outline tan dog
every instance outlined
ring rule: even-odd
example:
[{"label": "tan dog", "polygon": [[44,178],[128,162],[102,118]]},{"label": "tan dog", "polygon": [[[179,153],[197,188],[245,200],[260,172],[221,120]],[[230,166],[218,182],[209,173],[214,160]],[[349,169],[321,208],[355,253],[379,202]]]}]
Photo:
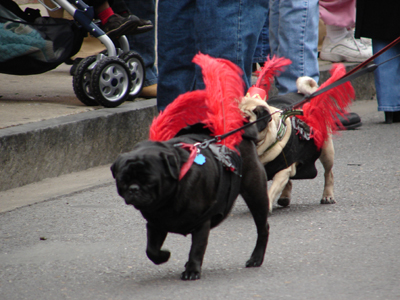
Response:
[{"label": "tan dog", "polygon": [[275,200],[280,205],[284,207],[290,205],[292,186],[291,179],[311,179],[316,177],[317,173],[315,166],[315,161],[319,158],[325,170],[325,183],[321,201],[321,204],[331,204],[336,203],[333,190],[334,182],[334,178],[332,170],[334,159],[334,149],[331,137],[327,140],[321,150],[318,150],[314,143],[313,139],[309,137],[309,128],[306,124],[295,117],[285,117],[281,109],[286,107],[302,99],[304,95],[313,93],[318,87],[317,83],[312,79],[308,77],[302,77],[297,80],[297,86],[300,93],[293,93],[281,96],[272,97],[266,102],[260,98],[247,96],[243,98],[240,107],[250,121],[254,121],[267,114],[271,114],[272,118],[270,122],[265,121],[257,123],[259,134],[259,138],[257,144],[257,150],[259,158],[263,164],[268,176],[268,180],[273,179],[272,184],[268,191],[269,201],[269,210],[272,211],[272,206]]}]

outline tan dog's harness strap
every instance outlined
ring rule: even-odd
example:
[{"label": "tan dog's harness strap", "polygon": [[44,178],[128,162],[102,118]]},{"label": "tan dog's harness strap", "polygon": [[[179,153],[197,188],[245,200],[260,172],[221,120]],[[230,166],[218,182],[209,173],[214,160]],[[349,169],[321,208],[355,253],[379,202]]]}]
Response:
[{"label": "tan dog's harness strap", "polygon": [[[297,115],[301,115],[304,113],[300,110],[294,110],[292,111],[288,111],[282,112],[279,122],[276,140],[274,143],[269,146],[265,152],[266,152],[276,145],[278,142],[282,140],[285,135],[287,130],[287,126],[285,122],[288,117]],[[285,160],[286,162],[286,157]]]}]

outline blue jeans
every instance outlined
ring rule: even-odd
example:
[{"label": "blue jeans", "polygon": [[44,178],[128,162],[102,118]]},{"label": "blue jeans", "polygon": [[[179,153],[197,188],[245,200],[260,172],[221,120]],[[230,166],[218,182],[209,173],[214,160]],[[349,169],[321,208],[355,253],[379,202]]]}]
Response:
[{"label": "blue jeans", "polygon": [[243,78],[248,89],[250,85],[252,68],[252,61],[258,38],[265,20],[266,7],[265,0],[215,0],[211,1],[203,0],[160,0],[158,7],[158,60],[159,78],[157,94],[157,101],[158,109],[162,110],[179,95],[191,90],[204,89],[204,85],[200,68],[192,62],[193,57],[200,52],[215,57],[222,58],[232,61],[244,70]]},{"label": "blue jeans", "polygon": [[[374,72],[375,84],[377,96],[378,107],[378,111],[386,111],[391,112],[396,111],[400,111],[400,56],[388,62],[383,64],[377,67],[377,68]],[[400,44],[397,44],[376,58],[374,60],[375,64],[378,64],[399,54],[400,54]],[[372,43],[373,45],[373,53],[375,54],[392,41],[381,40],[373,39]]]},{"label": "blue jeans", "polygon": [[297,92],[296,83],[297,78],[303,76],[309,76],[318,82],[319,78],[318,52],[317,48],[318,44],[319,8],[318,0],[270,0],[270,18],[269,37],[271,52],[271,56],[274,55],[287,58],[291,60],[292,64],[287,67],[276,80],[276,85],[280,94],[286,94],[292,92]]},{"label": "blue jeans", "polygon": [[124,0],[129,9],[131,13],[137,16],[142,19],[151,20],[154,26],[154,29],[148,32],[136,35],[128,35],[127,37],[130,45],[130,49],[140,54],[144,61],[146,75],[145,80],[143,86],[149,86],[157,83],[158,79],[158,75],[157,70],[155,66],[155,20],[155,0]]},{"label": "blue jeans", "polygon": [[253,63],[263,63],[265,62],[267,57],[270,53],[269,36],[269,9],[268,9],[265,16],[266,20],[263,27],[260,35],[258,41],[253,58]]}]

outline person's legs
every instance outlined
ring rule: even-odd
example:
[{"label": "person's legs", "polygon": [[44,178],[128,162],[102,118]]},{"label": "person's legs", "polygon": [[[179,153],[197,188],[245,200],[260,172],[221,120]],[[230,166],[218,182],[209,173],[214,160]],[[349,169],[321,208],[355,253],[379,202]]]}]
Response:
[{"label": "person's legs", "polygon": [[[400,86],[399,82],[400,78],[400,57],[397,57],[389,62],[381,65],[374,71],[375,83],[378,105],[378,111],[393,112],[400,111]],[[397,44],[373,60],[377,64],[381,63],[399,54],[400,54],[400,45]],[[373,47],[373,52],[376,53],[387,45],[391,41],[386,41],[374,39],[372,40]]]},{"label": "person's legs", "polygon": [[335,26],[343,28],[353,28],[355,25],[355,16],[356,0],[320,0],[319,3],[320,6],[319,11],[320,17],[325,24],[328,25]]},{"label": "person's legs", "polygon": [[322,60],[326,60],[334,62],[344,61],[355,62],[362,62],[372,56],[372,49],[370,45],[364,44],[361,40],[355,39],[353,29],[355,25],[355,21],[356,15],[355,11],[356,7],[356,0],[319,0],[320,10],[320,18],[326,25],[326,36],[323,42],[320,57]]},{"label": "person's legs", "polygon": [[317,49],[318,43],[319,8],[318,4],[318,0],[305,0],[301,1],[285,0],[270,0],[270,37],[271,55],[275,55],[279,57],[289,58],[292,62],[280,76],[276,78],[276,85],[280,94],[286,94],[292,92],[297,92],[296,81],[298,77],[305,76],[309,76],[318,82],[319,78],[318,53]]},{"label": "person's legs", "polygon": [[[252,61],[258,38],[265,20],[265,6],[262,0],[252,0],[240,1],[236,0],[194,1],[187,0],[185,1],[160,1],[159,5],[158,32],[159,77],[158,90],[158,107],[161,111],[179,95],[188,91],[204,88],[201,70],[192,61],[193,57],[199,52],[218,58],[222,58],[232,61],[244,70],[244,80],[247,88],[251,85]],[[172,23],[176,24],[173,31],[168,26]]]},{"label": "person's legs", "polygon": [[[252,62],[259,36],[265,22],[265,17],[268,7],[266,1],[260,0],[214,0],[212,6],[206,1],[197,1],[197,8],[195,18],[195,25],[196,47],[203,53],[208,54],[213,57],[224,58],[238,65],[244,72],[243,78],[247,87],[251,87]],[[201,70],[197,69],[196,84],[196,89],[202,89],[202,81]],[[205,19],[213,20],[213,22],[204,22]]]},{"label": "person's legs", "polygon": [[[85,3],[89,5],[94,7],[95,13],[101,21],[101,27],[108,36],[113,40],[118,39],[121,35],[126,35],[142,33],[153,29],[153,24],[148,20],[144,20],[140,19],[134,15],[123,17],[118,14],[116,14],[111,6],[114,4],[112,0],[85,0]],[[117,2],[117,8],[120,6]]]},{"label": "person's legs", "polygon": [[265,20],[266,20],[264,24],[260,35],[257,44],[253,58],[253,64],[258,63],[262,65],[266,60],[266,57],[270,54],[269,35],[269,8],[266,13]]},{"label": "person's legs", "polygon": [[[194,65],[191,61],[196,53],[195,45],[193,17],[195,13],[195,1],[191,0],[173,1],[175,0],[164,0],[159,2],[158,7],[158,24],[157,41],[158,65],[159,77],[157,91],[157,106],[159,110],[163,110],[179,95],[192,89],[194,82]],[[174,24],[174,29],[171,28],[171,24]]]},{"label": "person's legs", "polygon": [[[155,65],[156,54],[155,49],[155,30],[154,30],[138,35],[128,35],[127,37],[130,45],[130,49],[140,54],[144,61],[146,72],[146,77],[144,83],[144,88],[158,83],[157,82],[158,75]],[[129,10],[130,11],[134,11],[137,16],[142,19],[149,20],[155,25],[155,0],[124,0]]]}]

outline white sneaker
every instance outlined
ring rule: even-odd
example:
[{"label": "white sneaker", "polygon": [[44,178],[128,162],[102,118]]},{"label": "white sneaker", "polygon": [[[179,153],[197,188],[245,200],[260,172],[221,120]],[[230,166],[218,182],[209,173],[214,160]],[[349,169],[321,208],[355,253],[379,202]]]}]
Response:
[{"label": "white sneaker", "polygon": [[356,40],[351,31],[343,39],[336,43],[332,43],[328,37],[325,38],[323,42],[320,54],[320,59],[329,61],[334,62],[339,62],[343,61],[350,62],[362,62],[371,57],[372,55],[372,47],[364,44]]}]

